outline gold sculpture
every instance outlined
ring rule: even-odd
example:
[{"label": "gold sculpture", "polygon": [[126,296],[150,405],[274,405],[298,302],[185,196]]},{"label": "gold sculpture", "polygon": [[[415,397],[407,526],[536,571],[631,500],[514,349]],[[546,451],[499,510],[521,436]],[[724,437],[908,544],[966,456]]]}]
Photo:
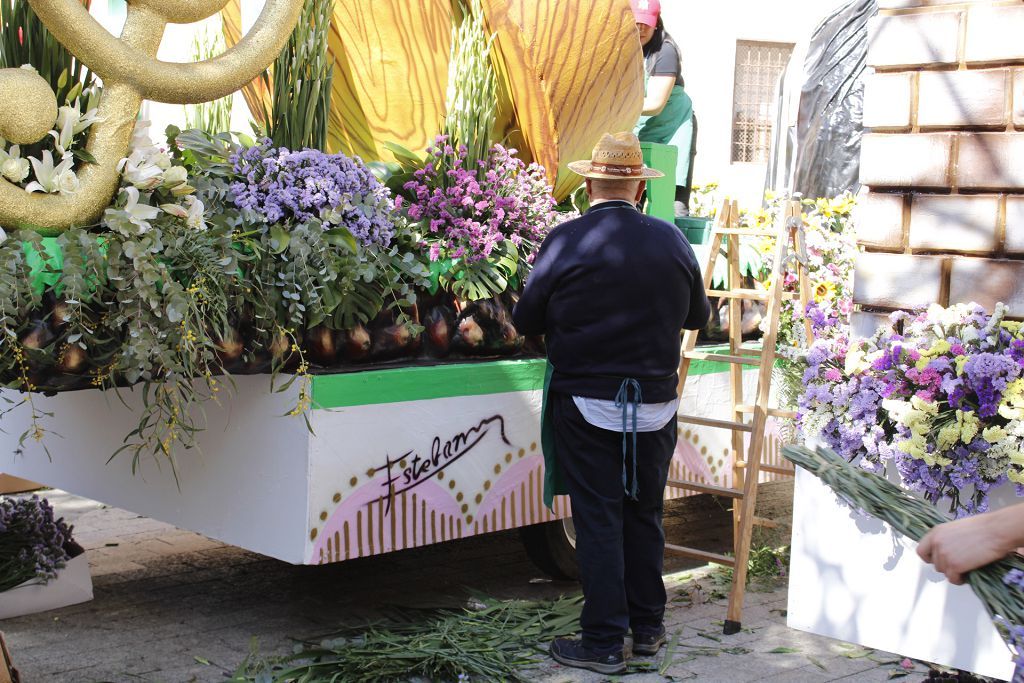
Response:
[{"label": "gold sculpture", "polygon": [[[282,50],[300,14],[303,0],[268,0],[254,27],[242,40],[218,57],[194,64],[167,63],[155,59],[167,23],[193,23],[220,11],[228,0],[131,0],[121,38],[114,37],[92,18],[78,0],[29,0],[31,7],[51,33],[80,60],[103,79],[104,90],[98,113],[99,121],[90,128],[86,149],[97,161],[80,169],[80,190],[72,195],[30,194],[0,177],[0,225],[11,227],[33,227],[46,234],[54,234],[74,225],[85,225],[97,220],[111,201],[119,183],[118,162],[126,156],[142,99],[171,103],[188,104],[214,100],[237,91],[263,71]],[[0,135],[14,142],[29,143],[41,139],[56,120],[57,99],[40,77],[22,69],[0,69]]]}]

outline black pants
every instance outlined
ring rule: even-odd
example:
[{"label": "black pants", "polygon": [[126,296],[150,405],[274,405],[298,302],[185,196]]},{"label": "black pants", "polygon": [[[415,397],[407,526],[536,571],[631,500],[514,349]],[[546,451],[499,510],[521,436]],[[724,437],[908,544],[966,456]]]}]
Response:
[{"label": "black pants", "polygon": [[[662,521],[664,490],[677,435],[675,418],[659,431],[638,433],[638,501],[633,501],[625,495],[622,479],[622,434],[592,426],[582,417],[571,396],[553,393],[548,399],[552,401],[557,453],[569,492],[576,535],[576,547],[585,601],[581,617],[582,640],[587,647],[601,652],[621,648],[628,629],[650,630],[661,626],[667,596],[662,579],[664,540]],[[629,474],[632,478],[632,456],[630,452]]]}]

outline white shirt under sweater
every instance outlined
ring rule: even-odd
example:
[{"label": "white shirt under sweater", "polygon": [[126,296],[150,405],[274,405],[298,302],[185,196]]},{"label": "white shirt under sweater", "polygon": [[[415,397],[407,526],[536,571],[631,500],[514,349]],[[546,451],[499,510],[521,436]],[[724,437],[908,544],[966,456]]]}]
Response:
[{"label": "white shirt under sweater", "polygon": [[[583,397],[573,396],[574,403],[585,420],[594,427],[622,433],[622,406],[616,406],[615,401]],[[641,403],[636,407],[637,432],[651,432],[661,430],[678,412],[679,398],[663,403]],[[629,405],[627,409],[627,432],[632,430],[633,406]]]}]

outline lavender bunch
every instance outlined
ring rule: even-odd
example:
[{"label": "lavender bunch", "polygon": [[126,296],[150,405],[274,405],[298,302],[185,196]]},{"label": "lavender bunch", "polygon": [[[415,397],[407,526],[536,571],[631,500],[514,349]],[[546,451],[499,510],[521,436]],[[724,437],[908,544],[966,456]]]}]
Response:
[{"label": "lavender bunch", "polygon": [[390,193],[360,161],[341,154],[329,154],[313,149],[292,151],[284,147],[274,147],[268,138],[258,144],[232,154],[229,160],[237,179],[229,185],[235,206],[247,214],[247,218],[270,225],[293,226],[319,220],[326,231],[334,227],[345,227],[361,245],[389,246],[395,232],[391,216],[394,206]]},{"label": "lavender bunch", "polygon": [[44,583],[56,577],[58,569],[62,569],[70,558],[68,550],[71,539],[71,528],[61,519],[54,519],[54,511],[49,502],[36,496],[24,499],[0,498],[0,593],[29,581]]}]

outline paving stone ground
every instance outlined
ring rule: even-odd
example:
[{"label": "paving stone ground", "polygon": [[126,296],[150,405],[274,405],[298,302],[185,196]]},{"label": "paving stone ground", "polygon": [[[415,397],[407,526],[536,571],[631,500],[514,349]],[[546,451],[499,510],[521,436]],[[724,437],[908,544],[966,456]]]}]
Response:
[{"label": "paving stone ground", "polygon": [[[432,606],[464,604],[472,593],[504,598],[544,599],[579,590],[576,584],[542,581],[512,531],[430,547],[320,567],[294,566],[221,543],[169,525],[59,491],[46,493],[58,512],[74,523],[76,539],[85,547],[93,575],[95,599],[86,604],[0,622],[25,683],[51,682],[180,683],[223,681],[245,658],[254,642],[264,654],[290,653],[294,637],[312,637],[352,619],[369,617],[392,605]],[[752,681],[788,682],[887,681],[899,658],[881,653],[851,659],[849,645],[789,629],[785,626],[786,586],[779,582],[748,594],[743,633],[725,638],[720,632],[725,605],[707,568],[688,568],[677,559],[668,559],[666,581],[670,599],[666,625],[679,643],[664,675],[658,673],[663,659],[635,661],[649,669],[614,679],[635,683],[692,680],[726,683]],[[609,678],[565,668],[547,660],[524,675],[541,683],[596,683]],[[901,681],[921,682],[925,668],[920,665]],[[770,652],[783,647],[794,652]]]}]

